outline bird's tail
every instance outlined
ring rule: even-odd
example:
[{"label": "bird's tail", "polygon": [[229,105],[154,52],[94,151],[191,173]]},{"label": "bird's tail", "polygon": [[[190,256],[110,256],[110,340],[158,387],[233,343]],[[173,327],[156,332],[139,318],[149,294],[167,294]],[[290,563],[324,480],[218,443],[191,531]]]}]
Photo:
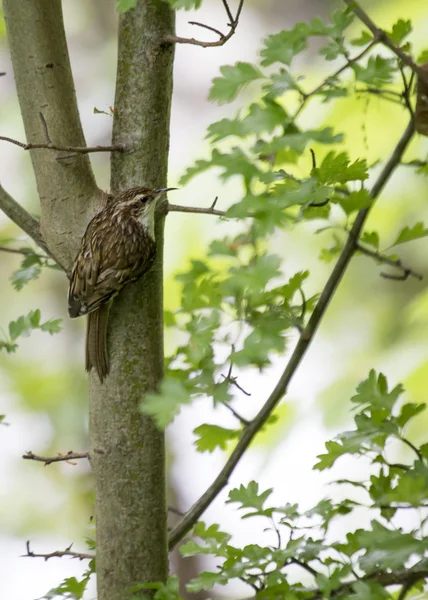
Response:
[{"label": "bird's tail", "polygon": [[110,368],[107,344],[107,334],[109,311],[109,303],[101,305],[96,311],[89,313],[87,321],[86,342],[86,369],[88,372],[94,367],[102,384],[109,372]]}]

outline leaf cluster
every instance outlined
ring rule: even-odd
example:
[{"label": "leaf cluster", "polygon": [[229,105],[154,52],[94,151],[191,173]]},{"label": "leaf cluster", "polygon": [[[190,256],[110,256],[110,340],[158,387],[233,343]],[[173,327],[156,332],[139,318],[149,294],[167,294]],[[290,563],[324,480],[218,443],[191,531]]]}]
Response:
[{"label": "leaf cluster", "polygon": [[[425,409],[425,405],[400,402],[403,391],[401,384],[389,390],[385,376],[372,371],[360,385],[351,400],[357,411],[354,418],[355,429],[345,432],[326,444],[327,454],[322,454],[314,468],[320,470],[331,468],[339,458],[346,457],[352,462],[358,457],[369,460],[372,472],[368,480],[339,479],[334,482],[344,490],[344,499],[337,501],[326,497],[308,510],[301,510],[297,504],[277,505],[271,501],[272,489],[262,490],[255,481],[231,490],[227,502],[236,505],[243,519],[256,518],[266,520],[265,536],[272,539],[268,545],[251,544],[241,548],[231,543],[231,535],[221,531],[217,524],[208,525],[200,521],[194,529],[192,537],[180,547],[182,556],[213,555],[219,565],[215,571],[205,571],[188,584],[188,590],[194,593],[238,579],[255,589],[258,598],[286,597],[295,599],[348,598],[374,600],[392,597],[387,590],[389,586],[409,583],[417,588],[428,576],[428,542],[423,532],[428,516],[428,443],[416,448],[404,435],[410,421]],[[388,448],[397,441],[411,447],[414,459],[405,464],[394,464],[388,460]],[[372,518],[367,528],[348,529],[362,510]],[[348,532],[344,538],[337,539],[338,526],[331,530],[332,522],[342,521]],[[404,527],[397,518],[404,510],[408,518]],[[291,569],[300,568],[302,575],[297,580]]]}]

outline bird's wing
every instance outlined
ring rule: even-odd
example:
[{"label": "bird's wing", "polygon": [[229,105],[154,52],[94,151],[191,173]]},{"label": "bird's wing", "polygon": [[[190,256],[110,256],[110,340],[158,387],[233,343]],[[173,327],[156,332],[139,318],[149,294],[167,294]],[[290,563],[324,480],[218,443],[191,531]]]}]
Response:
[{"label": "bird's wing", "polygon": [[138,278],[150,267],[154,254],[154,243],[142,243],[141,232],[137,231],[138,225],[129,225],[125,241],[122,230],[111,220],[101,222],[101,218],[98,214],[89,224],[82,241],[81,249],[76,259],[70,282],[69,293],[69,313],[71,317],[77,317],[94,311],[117,294],[127,283]]}]

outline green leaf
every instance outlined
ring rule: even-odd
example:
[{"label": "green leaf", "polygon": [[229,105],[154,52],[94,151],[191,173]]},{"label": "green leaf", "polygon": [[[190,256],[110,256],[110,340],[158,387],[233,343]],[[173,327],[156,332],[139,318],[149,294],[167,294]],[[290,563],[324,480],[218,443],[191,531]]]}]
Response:
[{"label": "green leaf", "polygon": [[186,10],[199,9],[202,4],[202,0],[166,0],[171,7],[177,10],[182,9]]},{"label": "green leaf", "polygon": [[183,404],[189,404],[191,400],[189,393],[186,389],[183,384],[178,381],[167,376],[162,382],[159,393],[150,393],[145,397],[140,406],[142,412],[152,417],[159,429],[164,429],[167,425],[171,423],[180,410]]},{"label": "green leaf", "polygon": [[390,246],[395,246],[403,243],[428,236],[428,229],[424,227],[424,222],[418,222],[412,227],[407,226],[403,228],[396,239]]},{"label": "green leaf", "polygon": [[417,62],[419,65],[424,64],[428,62],[428,49],[425,49],[418,55]]},{"label": "green leaf", "polygon": [[370,44],[373,39],[373,35],[365,30],[364,29],[361,33],[360,37],[356,38],[355,38],[349,42],[353,45],[358,46],[364,46]]},{"label": "green leaf", "polygon": [[288,116],[284,109],[273,100],[265,98],[263,104],[252,104],[249,109],[249,113],[243,120],[233,119],[223,119],[209,126],[207,133],[207,137],[212,139],[213,142],[217,142],[230,136],[245,137],[252,134],[259,134],[263,132],[271,132],[278,126],[284,124]]},{"label": "green leaf", "polygon": [[373,246],[377,251],[379,248],[380,242],[379,235],[376,231],[372,232],[364,231],[360,238],[363,243]]},{"label": "green leaf", "polygon": [[61,330],[62,319],[52,319],[43,323],[40,327],[41,331],[45,331],[51,334],[51,335],[60,332]]},{"label": "green leaf", "polygon": [[239,437],[241,431],[228,429],[216,425],[208,424],[203,424],[195,429],[194,432],[199,438],[194,442],[199,452],[206,452],[204,451],[213,452],[217,447],[223,450],[227,449],[230,441]]},{"label": "green leaf", "polygon": [[265,77],[263,73],[256,67],[249,63],[243,62],[239,62],[232,66],[222,66],[220,70],[222,77],[214,78],[212,86],[208,98],[221,104],[231,102],[245,86],[251,82]]},{"label": "green leaf", "polygon": [[421,540],[417,539],[412,535],[407,533],[402,533],[400,529],[394,530],[390,530],[374,519],[371,523],[372,527],[372,531],[357,530],[355,533],[355,539],[361,549],[366,549],[366,553],[359,561],[360,567],[367,573],[377,570],[390,569],[399,569],[404,567],[407,560],[414,554],[418,555],[423,554],[428,547],[428,539]]},{"label": "green leaf", "polygon": [[116,12],[121,13],[125,13],[131,9],[135,8],[137,4],[137,0],[116,0]]},{"label": "green leaf", "polygon": [[378,55],[377,57],[370,56],[366,67],[365,67],[358,63],[353,63],[351,66],[355,74],[356,80],[363,82],[369,85],[380,87],[383,85],[392,81],[395,70],[395,59],[388,59]]},{"label": "green leaf", "polygon": [[410,20],[399,19],[393,26],[391,31],[387,33],[389,36],[396,45],[400,45],[404,38],[410,34],[412,30],[412,24]]},{"label": "green leaf", "polygon": [[378,600],[391,599],[391,596],[382,585],[374,581],[357,581],[352,584],[352,589],[355,593],[348,595],[348,600]]},{"label": "green leaf", "polygon": [[426,404],[419,404],[407,403],[402,406],[399,416],[396,418],[398,425],[402,428],[412,419],[418,414],[422,412],[426,409]]},{"label": "green leaf", "polygon": [[326,155],[321,164],[321,166],[313,169],[312,174],[317,178],[320,183],[327,184],[332,184],[336,183],[343,184],[350,181],[358,180],[362,181],[368,178],[367,164],[365,159],[359,159],[351,163],[347,154],[343,152],[338,154],[332,151]]},{"label": "green leaf", "polygon": [[232,489],[229,493],[229,498],[225,503],[237,503],[241,505],[240,508],[254,508],[258,510],[263,510],[264,503],[271,494],[273,490],[272,487],[259,494],[259,487],[258,482],[252,481],[246,486],[242,485],[238,488]]},{"label": "green leaf", "polygon": [[375,371],[371,370],[368,378],[360,383],[357,387],[357,394],[351,398],[351,402],[361,406],[361,407],[380,408],[386,409],[390,413],[399,396],[403,393],[404,389],[401,384],[397,385],[391,392],[388,392],[388,386],[386,377],[381,373],[377,376]]},{"label": "green leaf", "polygon": [[296,80],[288,70],[281,68],[278,73],[274,73],[270,78],[269,82],[263,86],[264,91],[267,92],[267,97],[271,99],[275,99],[290,90],[299,90],[298,84]]},{"label": "green leaf", "polygon": [[265,47],[261,52],[262,59],[261,64],[264,66],[269,66],[277,62],[290,65],[293,58],[298,54],[307,48],[307,38],[310,33],[310,26],[306,23],[298,22],[293,29],[282,31],[276,34],[269,35],[265,41]]},{"label": "green leaf", "polygon": [[322,471],[323,470],[331,468],[339,457],[346,453],[346,450],[343,445],[336,441],[327,441],[325,445],[326,447],[327,453],[325,454],[318,455],[319,462],[314,465],[313,469]]},{"label": "green leaf", "polygon": [[368,208],[372,202],[372,198],[369,192],[365,188],[360,190],[351,192],[349,196],[345,196],[339,200],[340,205],[343,209],[347,215],[349,215],[364,208]]},{"label": "green leaf", "polygon": [[31,324],[30,319],[32,313],[28,313],[30,314],[25,317],[21,316],[15,321],[11,321],[9,324],[9,336],[12,341],[16,340],[20,336],[28,337],[30,334],[33,327]]},{"label": "green leaf", "polygon": [[37,279],[41,272],[41,267],[42,263],[41,259],[33,254],[27,254],[22,261],[19,269],[13,273],[10,279],[14,288],[19,291],[28,283],[32,280]]},{"label": "green leaf", "polygon": [[186,585],[186,589],[191,593],[197,593],[203,590],[211,590],[216,584],[223,585],[227,583],[228,579],[227,575],[223,573],[217,572],[218,573],[204,571],[200,574],[198,578],[194,578]]}]

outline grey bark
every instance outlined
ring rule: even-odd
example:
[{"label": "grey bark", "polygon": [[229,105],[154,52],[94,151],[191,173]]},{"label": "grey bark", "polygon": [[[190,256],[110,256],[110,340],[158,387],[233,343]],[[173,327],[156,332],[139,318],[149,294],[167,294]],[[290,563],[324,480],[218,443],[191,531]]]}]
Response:
[{"label": "grey bark", "polygon": [[[85,141],[79,118],[64,29],[60,0],[34,0],[30,2],[22,0],[4,0],[3,6],[9,44],[20,106],[28,143],[46,143],[45,135],[40,117],[40,111],[44,115],[52,143],[84,147]],[[59,161],[54,158],[64,153],[48,150],[39,149],[30,151],[40,201],[41,215],[40,228],[45,242],[62,264],[68,269],[74,259],[78,243],[88,219],[88,208],[101,201],[101,192],[97,188],[87,154]]]},{"label": "grey bark", "polygon": [[[128,600],[132,586],[146,582],[165,580],[168,571],[165,487],[164,437],[138,409],[145,392],[157,389],[163,374],[162,278],[163,218],[160,213],[156,226],[157,256],[154,268],[141,281],[125,290],[114,303],[110,316],[109,341],[112,373],[102,386],[94,375],[90,375],[90,455],[96,494],[98,600]],[[130,152],[112,158],[112,191],[136,186],[166,187],[172,77],[173,47],[162,44],[163,37],[174,32],[174,12],[160,0],[139,0],[137,6],[119,19],[119,50],[113,143],[125,142]],[[19,99],[28,143],[46,142],[39,112],[45,116],[52,143],[83,147],[85,142],[79,118],[63,25],[60,0],[4,0],[3,4]],[[68,270],[75,256],[80,238],[102,195],[95,182],[87,154],[56,162],[59,153],[48,150],[32,150],[31,154],[41,206],[41,233],[48,248]]]},{"label": "grey bark", "polygon": [[[91,401],[90,416],[91,443],[90,452],[96,490],[98,591],[100,600],[125,600],[128,586],[144,582],[165,580],[168,571],[166,518],[164,437],[138,409],[145,392],[156,390],[163,375],[162,276],[163,216],[158,215],[156,229],[157,253],[155,265],[139,282],[125,289],[115,301],[110,313],[109,338],[111,373],[102,386],[93,374],[90,378]],[[129,153],[112,155],[111,189],[116,192],[137,185],[166,187],[172,78],[173,48],[162,44],[161,40],[174,29],[174,13],[164,2],[139,0],[137,7],[120,17],[117,82],[114,110],[113,143],[124,143],[132,148]]]}]

